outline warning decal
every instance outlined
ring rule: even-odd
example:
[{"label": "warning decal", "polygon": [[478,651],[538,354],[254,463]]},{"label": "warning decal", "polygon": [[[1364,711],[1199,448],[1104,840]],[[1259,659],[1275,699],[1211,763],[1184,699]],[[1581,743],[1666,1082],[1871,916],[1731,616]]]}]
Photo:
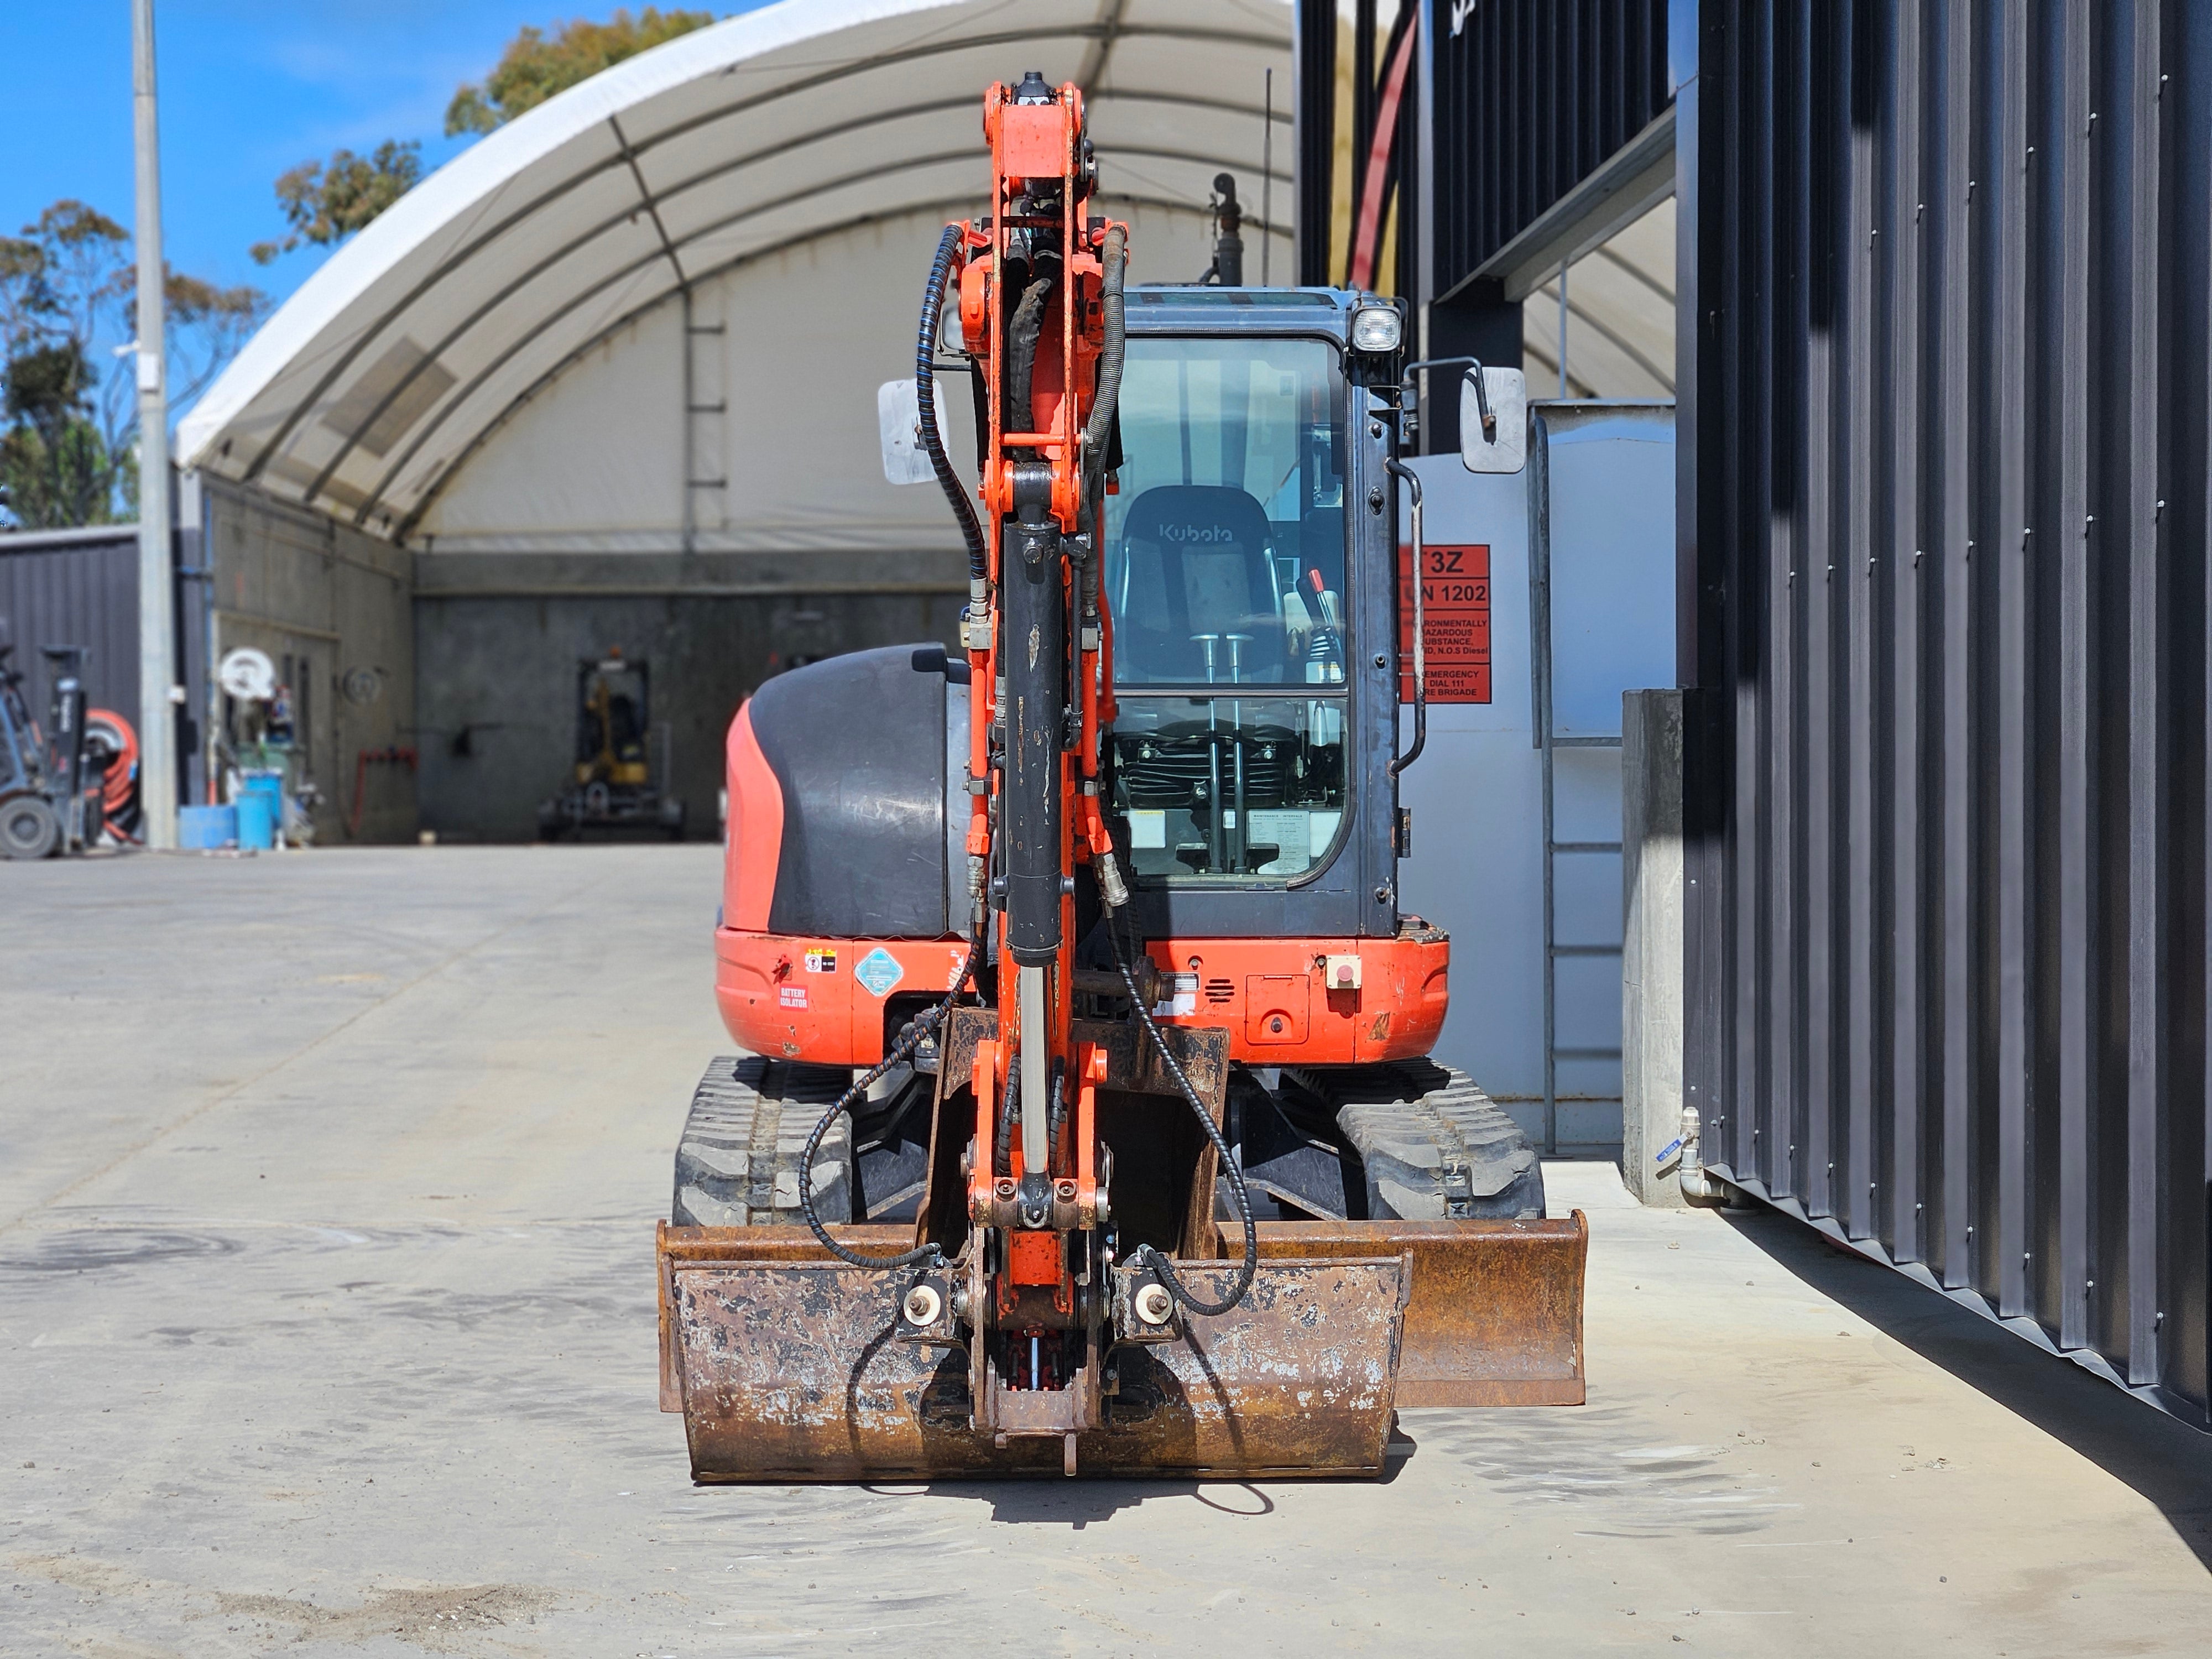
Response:
[{"label": "warning decal", "polygon": [[[1426,697],[1431,703],[1489,703],[1492,700],[1489,548],[1486,544],[1448,546],[1427,544],[1422,550],[1422,594]],[[1401,703],[1413,699],[1413,596],[1408,568],[1411,548],[1401,546],[1399,567],[1401,604],[1399,636]]]}]

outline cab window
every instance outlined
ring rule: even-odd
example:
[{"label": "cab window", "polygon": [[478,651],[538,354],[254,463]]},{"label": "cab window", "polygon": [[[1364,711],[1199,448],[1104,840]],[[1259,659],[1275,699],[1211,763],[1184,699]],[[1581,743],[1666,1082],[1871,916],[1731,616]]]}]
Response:
[{"label": "cab window", "polygon": [[1127,845],[1139,879],[1245,881],[1297,876],[1326,860],[1344,819],[1347,639],[1343,471],[1345,392],[1334,349],[1318,340],[1139,337],[1131,339],[1120,400],[1123,462],[1106,523],[1106,586],[1113,610],[1118,717],[1113,745],[1112,811],[1125,821]]}]

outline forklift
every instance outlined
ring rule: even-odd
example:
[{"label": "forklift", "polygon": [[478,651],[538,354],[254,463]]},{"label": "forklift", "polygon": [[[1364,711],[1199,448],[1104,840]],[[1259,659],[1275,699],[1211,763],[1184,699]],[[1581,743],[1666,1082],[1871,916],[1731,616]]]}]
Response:
[{"label": "forklift", "polygon": [[619,646],[602,655],[579,659],[575,748],[572,777],[561,793],[539,805],[538,838],[554,842],[568,832],[659,830],[672,841],[683,840],[686,815],[682,800],[665,792],[672,763],[665,730],[657,769],[647,747],[651,732],[648,665],[645,660],[625,658]]},{"label": "forklift", "polygon": [[120,752],[117,717],[106,714],[95,737],[82,674],[85,648],[69,645],[41,647],[49,665],[51,744],[33,717],[21,691],[26,675],[10,665],[13,643],[0,633],[0,858],[37,860],[60,853],[81,852],[97,843],[108,824],[106,775]]}]

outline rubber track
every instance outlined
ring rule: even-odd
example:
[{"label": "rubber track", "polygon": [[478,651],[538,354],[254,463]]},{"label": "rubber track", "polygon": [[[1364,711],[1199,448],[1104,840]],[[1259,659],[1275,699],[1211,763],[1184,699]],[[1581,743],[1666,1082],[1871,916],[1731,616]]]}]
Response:
[{"label": "rubber track", "polygon": [[[815,1124],[848,1085],[849,1074],[839,1070],[750,1057],[722,1056],[712,1060],[696,1087],[676,1158],[672,1221],[677,1225],[805,1225],[799,1187],[800,1159]],[[826,1223],[850,1220],[853,1153],[849,1116],[842,1116],[829,1128],[817,1152],[814,1193],[817,1212]]]},{"label": "rubber track", "polygon": [[1285,1078],[1328,1103],[1343,1135],[1364,1164],[1370,1218],[1540,1218],[1545,1210],[1540,1164],[1522,1129],[1464,1073],[1425,1060],[1346,1070],[1285,1072]]}]

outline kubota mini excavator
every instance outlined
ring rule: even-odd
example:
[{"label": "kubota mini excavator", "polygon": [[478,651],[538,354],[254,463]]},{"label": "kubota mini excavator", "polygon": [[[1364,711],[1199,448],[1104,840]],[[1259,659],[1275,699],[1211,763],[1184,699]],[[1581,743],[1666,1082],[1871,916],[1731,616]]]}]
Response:
[{"label": "kubota mini excavator", "polygon": [[[837,657],[768,681],[738,714],[728,739],[730,822],[716,988],[726,1024],[750,1056],[715,1061],[697,1091],[677,1159],[674,1216],[659,1234],[663,1407],[684,1412],[694,1474],[701,1481],[903,1479],[982,1474],[1380,1474],[1396,1405],[1579,1404],[1584,1222],[1543,1219],[1540,1171],[1525,1139],[1463,1074],[1428,1060],[1446,1009],[1447,938],[1398,907],[1396,777],[1421,747],[1423,690],[1418,594],[1411,633],[1415,735],[1400,754],[1397,501],[1406,492],[1419,546],[1419,483],[1398,459],[1401,313],[1369,294],[1319,289],[1124,288],[1127,228],[1090,212],[1097,173],[1079,90],[1030,76],[985,95],[990,210],[945,230],[927,283],[916,356],[921,440],[966,537],[972,576],[959,653],[906,647]],[[980,488],[957,479],[937,429],[934,378],[948,295],[976,391]]]}]

